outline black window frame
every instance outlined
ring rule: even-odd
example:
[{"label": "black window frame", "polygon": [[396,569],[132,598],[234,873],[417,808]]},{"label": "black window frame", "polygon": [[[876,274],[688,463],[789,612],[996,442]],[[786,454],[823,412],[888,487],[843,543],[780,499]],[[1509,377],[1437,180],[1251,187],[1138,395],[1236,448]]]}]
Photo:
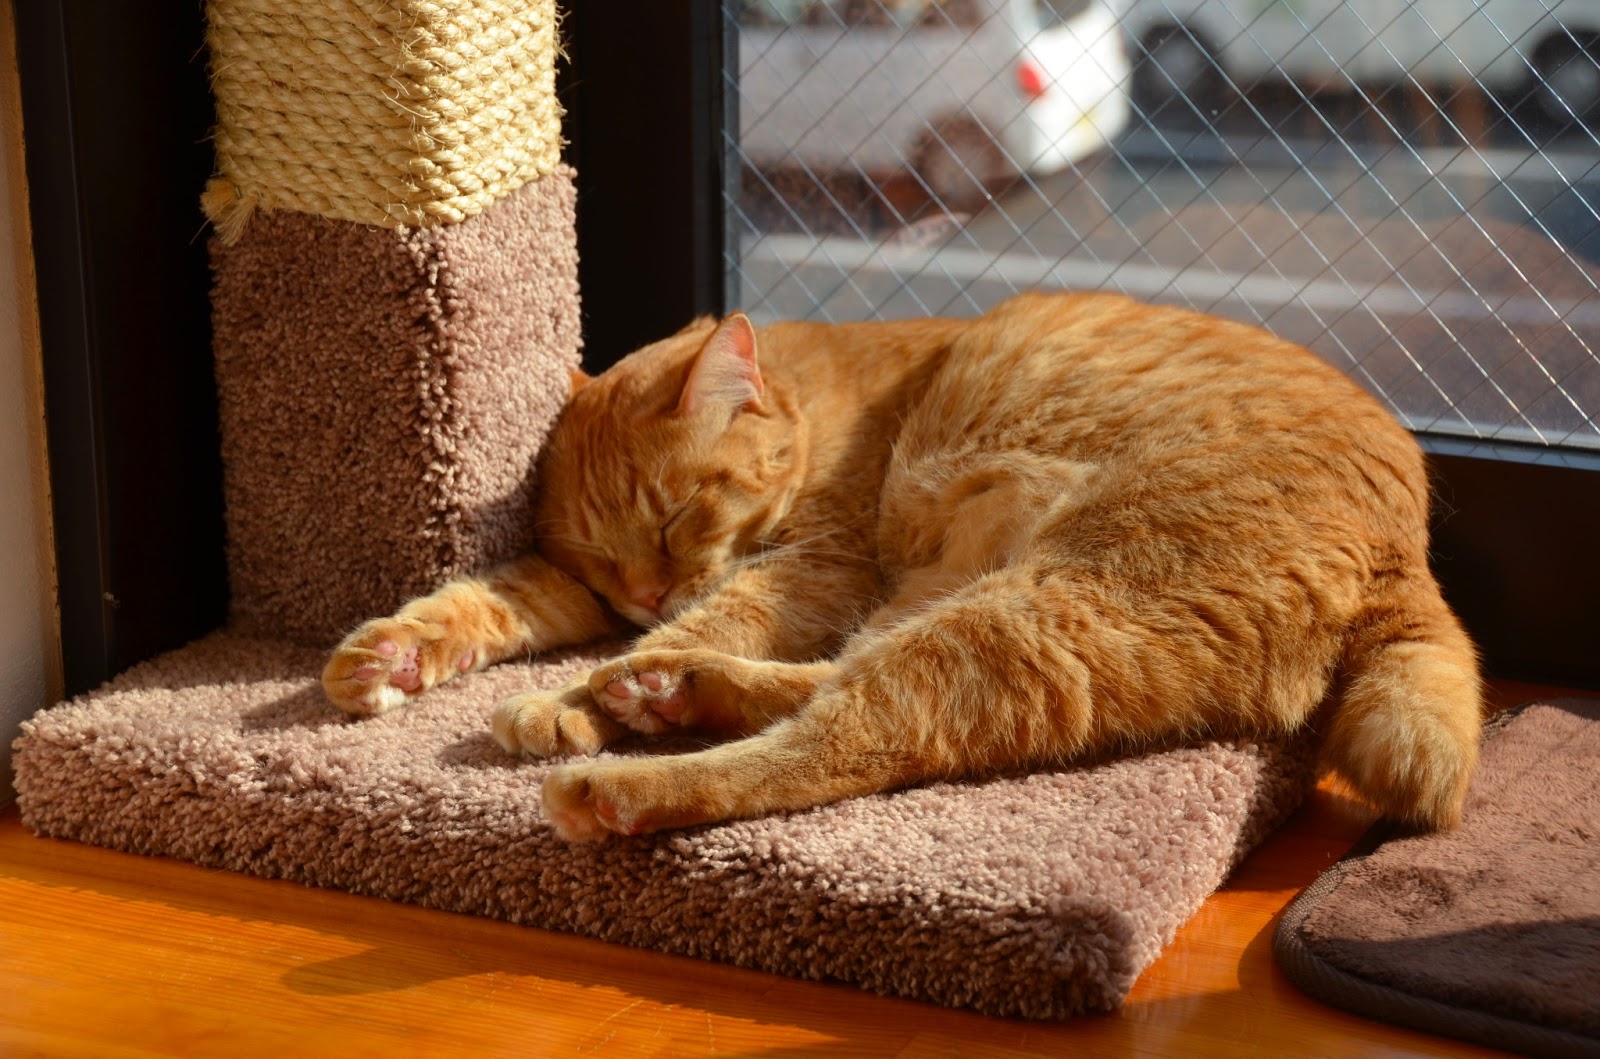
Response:
[{"label": "black window frame", "polygon": [[[221,478],[207,303],[209,284],[198,195],[210,167],[211,104],[206,86],[200,5],[82,5],[63,0],[15,3],[30,205],[42,333],[64,667],[68,694],[84,692],[132,664],[222,625],[227,609]],[[612,5],[568,3],[563,25],[570,60],[560,73],[570,160],[578,167],[580,278],[584,298],[585,366],[593,372],[700,315],[728,310],[730,252],[723,201],[730,161],[724,127],[737,125],[723,71],[732,45],[717,0],[682,0],[678,3],[629,5],[622,32]],[[1435,478],[1434,566],[1495,675],[1600,688],[1600,454],[1420,435]]]}]

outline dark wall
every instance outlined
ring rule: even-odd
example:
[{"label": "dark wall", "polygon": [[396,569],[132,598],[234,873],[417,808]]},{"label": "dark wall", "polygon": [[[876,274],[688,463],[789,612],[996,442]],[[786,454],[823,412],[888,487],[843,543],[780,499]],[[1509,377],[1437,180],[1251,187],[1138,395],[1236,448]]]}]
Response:
[{"label": "dark wall", "polygon": [[1600,454],[1566,453],[1499,445],[1482,445],[1445,438],[1426,438],[1436,495],[1432,543],[1433,565],[1450,602],[1480,646],[1487,669],[1497,675],[1600,689]]},{"label": "dark wall", "polygon": [[225,610],[220,474],[211,366],[205,243],[197,197],[212,164],[208,135],[212,123],[198,4],[163,5],[157,18],[144,5],[25,0],[15,5],[30,199],[39,290],[66,686],[69,693],[85,690],[124,667],[220,624]]},{"label": "dark wall", "polygon": [[[566,109],[567,158],[578,168],[580,280],[584,301],[586,371],[599,371],[632,350],[674,332],[698,314],[724,312],[724,232],[722,198],[724,88],[721,20],[716,0],[688,0],[684,2],[631,4],[567,3],[564,27],[570,61],[561,76],[562,99]],[[620,31],[616,21],[624,9],[627,29]]]}]

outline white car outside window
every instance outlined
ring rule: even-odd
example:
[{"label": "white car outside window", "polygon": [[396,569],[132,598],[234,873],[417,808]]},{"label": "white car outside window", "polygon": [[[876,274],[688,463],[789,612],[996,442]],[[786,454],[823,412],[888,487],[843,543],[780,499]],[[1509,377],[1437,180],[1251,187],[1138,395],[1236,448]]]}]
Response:
[{"label": "white car outside window", "polygon": [[1125,30],[1142,60],[1135,82],[1147,100],[1182,94],[1198,101],[1217,88],[1224,74],[1238,86],[1269,79],[1291,80],[1314,87],[1399,82],[1411,77],[1424,84],[1451,86],[1475,83],[1495,92],[1535,87],[1544,113],[1558,121],[1582,120],[1600,110],[1600,0],[1132,0],[1123,21]]},{"label": "white car outside window", "polygon": [[1125,92],[1129,68],[1117,17],[1103,0],[832,0],[757,0],[744,8],[738,33],[740,150],[757,166],[803,165],[816,170],[854,169],[873,174],[913,169],[940,200],[957,203],[1018,172],[1053,173],[1103,146],[1125,126],[1129,112]]}]

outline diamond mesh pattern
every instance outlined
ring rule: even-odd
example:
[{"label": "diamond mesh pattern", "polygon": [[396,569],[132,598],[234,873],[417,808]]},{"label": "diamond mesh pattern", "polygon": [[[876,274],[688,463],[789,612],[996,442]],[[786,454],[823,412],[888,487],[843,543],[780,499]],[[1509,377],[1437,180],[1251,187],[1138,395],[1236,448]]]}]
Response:
[{"label": "diamond mesh pattern", "polygon": [[1415,429],[1480,438],[1600,449],[1600,0],[725,0],[724,25],[731,48],[728,209],[732,300],[758,318],[857,319],[980,312],[1022,288],[1108,289],[1243,319],[1305,344],[1345,369]]}]

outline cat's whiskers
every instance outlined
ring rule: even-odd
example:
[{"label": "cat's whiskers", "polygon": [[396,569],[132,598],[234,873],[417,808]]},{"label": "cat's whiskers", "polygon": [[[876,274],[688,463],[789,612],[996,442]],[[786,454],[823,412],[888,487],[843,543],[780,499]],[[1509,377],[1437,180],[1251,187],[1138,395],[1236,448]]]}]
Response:
[{"label": "cat's whiskers", "polygon": [[861,551],[846,548],[834,549],[811,548],[813,544],[839,535],[855,527],[867,517],[864,513],[855,518],[819,532],[809,537],[783,543],[761,542],[761,547],[754,553],[731,561],[729,565],[730,572],[777,559],[812,558],[826,556],[860,561]]},{"label": "cat's whiskers", "polygon": [[732,560],[728,563],[728,572],[732,573],[751,567],[777,561],[823,565],[823,559],[836,558],[859,563],[861,557],[858,553],[840,549],[804,549],[799,545],[786,545],[779,548]]}]

